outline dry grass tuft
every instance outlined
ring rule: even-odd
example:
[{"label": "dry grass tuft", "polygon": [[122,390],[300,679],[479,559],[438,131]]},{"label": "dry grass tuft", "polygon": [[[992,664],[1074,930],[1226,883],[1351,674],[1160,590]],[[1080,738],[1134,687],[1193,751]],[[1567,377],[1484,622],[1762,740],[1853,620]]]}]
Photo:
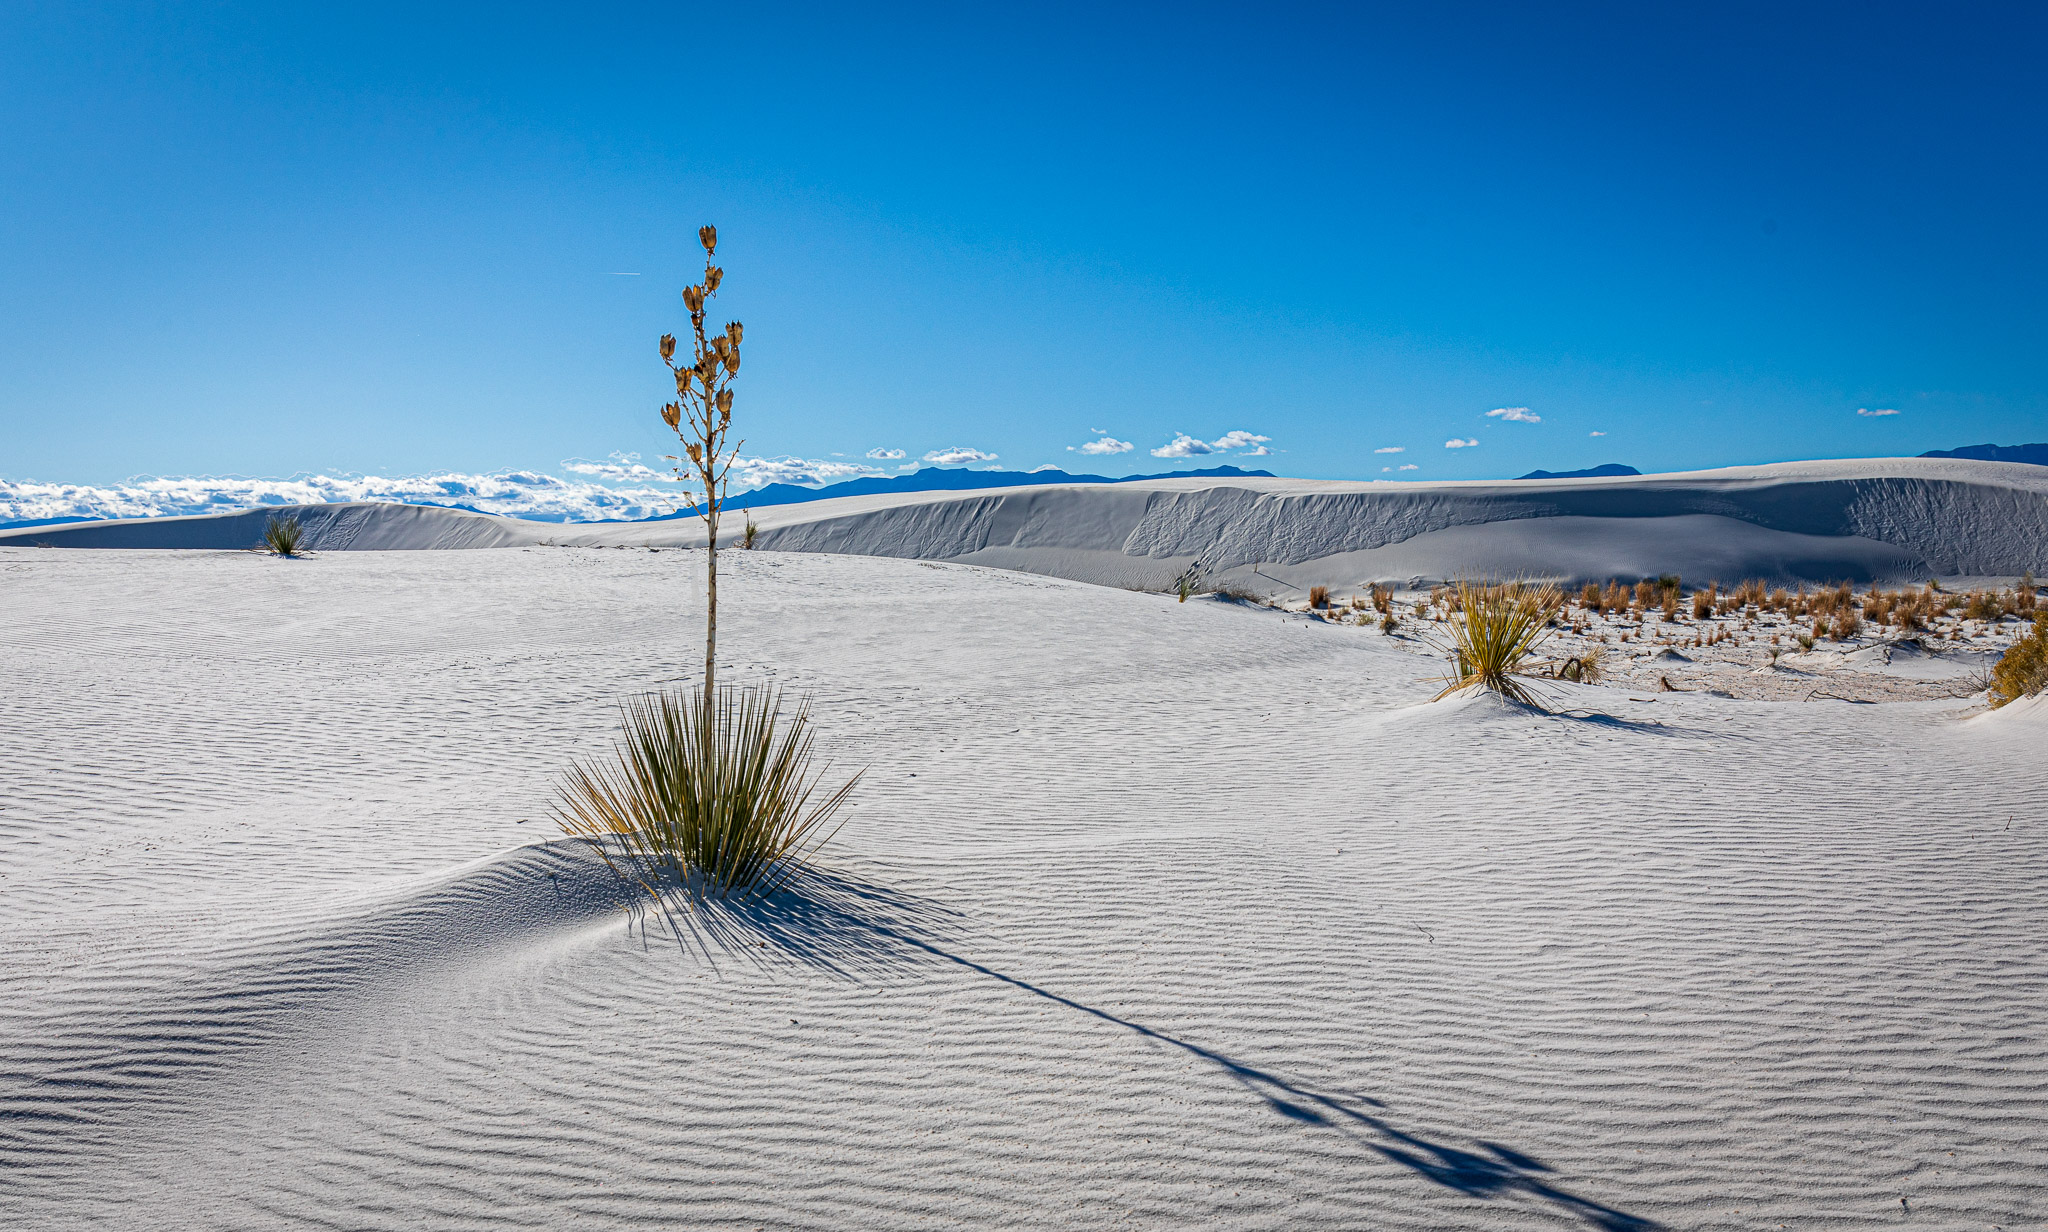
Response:
[{"label": "dry grass tuft", "polygon": [[2032,628],[2014,642],[1992,670],[1989,683],[1989,697],[1995,709],[2022,697],[2036,696],[2048,687],[2048,612],[2035,616]]},{"label": "dry grass tuft", "polygon": [[1465,688],[1482,687],[1528,705],[1538,705],[1537,699],[1519,679],[1525,661],[1552,633],[1550,622],[1564,600],[1555,584],[1532,585],[1518,582],[1494,585],[1460,581],[1456,587],[1457,618],[1453,620],[1449,648],[1451,671],[1447,686],[1437,695],[1438,699]]},{"label": "dry grass tuft", "polygon": [[812,744],[808,700],[784,719],[780,691],[772,688],[722,689],[710,705],[699,688],[644,696],[622,705],[623,737],[611,760],[573,766],[562,786],[555,812],[565,833],[592,841],[609,862],[606,840],[614,841],[644,886],[672,871],[690,894],[713,899],[765,897],[801,868],[837,828],[829,824],[862,775],[814,800],[821,774],[809,770]]},{"label": "dry grass tuft", "polygon": [[1329,587],[1316,584],[1309,589],[1309,606],[1313,609],[1323,609],[1329,607]]}]

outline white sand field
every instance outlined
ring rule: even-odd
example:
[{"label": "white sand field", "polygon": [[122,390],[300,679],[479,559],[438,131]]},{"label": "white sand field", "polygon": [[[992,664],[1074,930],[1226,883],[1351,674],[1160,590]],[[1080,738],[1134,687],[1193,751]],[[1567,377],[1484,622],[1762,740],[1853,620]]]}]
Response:
[{"label": "white sand field", "polygon": [[[9,1228],[1574,1228],[2040,1228],[2048,1205],[2048,710],[1959,697],[1863,705],[1558,685],[1560,716],[1474,699],[1426,705],[1436,666],[1394,637],[1255,608],[962,565],[784,550],[723,557],[726,672],[815,694],[822,752],[868,774],[817,879],[763,906],[672,920],[640,910],[586,850],[554,838],[546,810],[555,774],[609,744],[619,698],[687,675],[700,646],[699,552],[527,547],[459,552],[327,551],[297,562],[226,551],[71,551],[0,545],[0,1225]],[[1874,545],[1947,572],[2016,573],[1991,529],[1911,542],[1911,526]],[[1958,489],[2028,518],[2037,490],[2016,479]]]}]

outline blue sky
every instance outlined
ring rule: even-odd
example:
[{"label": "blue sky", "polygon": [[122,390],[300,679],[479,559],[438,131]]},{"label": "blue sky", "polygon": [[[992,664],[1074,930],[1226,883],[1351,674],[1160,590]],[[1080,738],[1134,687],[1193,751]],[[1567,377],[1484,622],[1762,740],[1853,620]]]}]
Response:
[{"label": "blue sky", "polygon": [[[659,333],[679,327],[698,223],[718,224],[727,279],[717,307],[748,326],[737,409],[750,455],[886,470],[959,447],[1022,470],[1045,464],[1117,474],[1230,461],[1308,477],[1480,478],[1617,461],[1656,470],[2048,439],[2048,234],[2048,9],[2035,5],[1396,6],[642,7],[277,6],[12,4],[0,17],[0,479],[104,483],[136,475],[562,472],[564,460],[661,455]],[[1183,459],[1152,456],[1180,437],[1213,451]],[[1084,457],[1075,448],[1106,435],[1131,450]],[[1265,457],[1216,445],[1264,436]]]}]

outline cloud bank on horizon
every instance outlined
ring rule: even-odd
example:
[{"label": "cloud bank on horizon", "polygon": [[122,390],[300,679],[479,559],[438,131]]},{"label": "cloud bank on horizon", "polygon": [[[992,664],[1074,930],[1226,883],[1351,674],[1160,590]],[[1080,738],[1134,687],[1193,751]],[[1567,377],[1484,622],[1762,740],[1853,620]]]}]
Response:
[{"label": "cloud bank on horizon", "polygon": [[[645,466],[636,454],[614,453],[608,461],[565,459],[560,468],[582,478],[565,478],[538,471],[511,470],[485,474],[445,472],[411,476],[300,473],[284,479],[235,476],[141,476],[110,486],[0,479],[0,522],[161,517],[215,513],[255,506],[378,501],[465,507],[489,513],[547,521],[637,520],[672,513],[687,503],[689,490],[666,472]],[[733,488],[747,490],[775,482],[813,487],[888,472],[862,464],[808,459],[739,457],[732,470]]]}]

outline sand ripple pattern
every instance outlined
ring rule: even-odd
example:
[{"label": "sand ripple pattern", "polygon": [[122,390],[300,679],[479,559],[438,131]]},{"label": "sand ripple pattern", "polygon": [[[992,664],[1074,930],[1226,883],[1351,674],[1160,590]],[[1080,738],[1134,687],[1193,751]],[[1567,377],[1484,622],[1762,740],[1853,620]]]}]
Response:
[{"label": "sand ripple pattern", "polygon": [[679,918],[637,908],[584,848],[548,839],[547,785],[565,758],[605,748],[619,697],[690,670],[696,553],[536,548],[454,553],[353,552],[288,563],[229,553],[0,551],[0,1226],[29,1228],[744,1227],[1717,1228],[2038,1227],[2048,1216],[2048,778],[2040,720],[1962,723],[1962,702],[1797,705],[1584,688],[1549,718],[1476,701],[1427,706],[1426,665],[1359,630],[964,566],[763,551],[730,558],[729,672],[814,693],[826,755],[871,770],[831,862],[799,892],[759,908]]}]

